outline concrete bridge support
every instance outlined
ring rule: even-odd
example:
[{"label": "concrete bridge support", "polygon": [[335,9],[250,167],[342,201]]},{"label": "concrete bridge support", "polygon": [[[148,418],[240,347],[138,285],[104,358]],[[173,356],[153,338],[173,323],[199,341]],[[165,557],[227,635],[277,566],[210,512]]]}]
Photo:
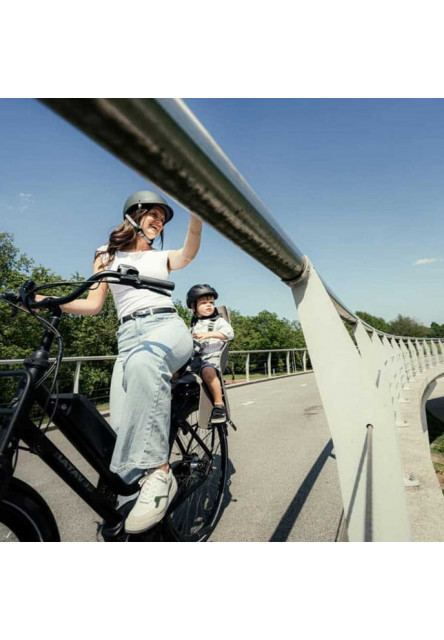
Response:
[{"label": "concrete bridge support", "polygon": [[[291,284],[327,419],[333,437],[349,541],[403,541],[429,539],[442,540],[444,535],[444,500],[434,473],[429,448],[423,398],[429,383],[444,372],[444,366],[436,345],[432,346],[425,341],[416,341],[416,347],[407,339],[384,335],[358,321],[355,325],[353,338],[347,330],[330,297],[312,265],[307,261],[303,276]],[[417,485],[418,475],[423,480]]]}]

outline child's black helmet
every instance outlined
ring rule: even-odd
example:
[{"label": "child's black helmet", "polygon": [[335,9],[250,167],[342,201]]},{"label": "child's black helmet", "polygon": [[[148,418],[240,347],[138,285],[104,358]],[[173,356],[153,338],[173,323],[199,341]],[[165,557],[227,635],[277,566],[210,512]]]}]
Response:
[{"label": "child's black helmet", "polygon": [[197,284],[190,288],[187,294],[186,301],[187,307],[191,310],[191,304],[197,301],[201,297],[207,295],[213,296],[216,300],[218,297],[218,293],[214,288],[207,284]]}]

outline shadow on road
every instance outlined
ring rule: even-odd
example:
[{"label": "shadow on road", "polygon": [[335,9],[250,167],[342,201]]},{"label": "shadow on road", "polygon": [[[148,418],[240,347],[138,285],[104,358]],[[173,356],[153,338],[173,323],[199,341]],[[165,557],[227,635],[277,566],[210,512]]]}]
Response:
[{"label": "shadow on road", "polygon": [[294,498],[279,523],[269,541],[272,542],[283,542],[287,540],[294,525],[306,501],[308,496],[318,477],[327,459],[332,455],[333,445],[332,440],[329,440],[304,480]]},{"label": "shadow on road", "polygon": [[221,509],[215,522],[214,529],[216,529],[219,522],[223,514],[225,509],[232,501],[237,501],[232,498],[230,487],[231,483],[231,476],[236,473],[235,468],[230,459],[228,457],[227,472],[227,482]]}]

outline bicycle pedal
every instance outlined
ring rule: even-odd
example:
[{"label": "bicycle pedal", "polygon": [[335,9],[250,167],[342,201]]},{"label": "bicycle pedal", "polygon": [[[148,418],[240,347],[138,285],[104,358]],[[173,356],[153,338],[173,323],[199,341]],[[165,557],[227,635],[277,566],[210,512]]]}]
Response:
[{"label": "bicycle pedal", "polygon": [[100,529],[100,533],[105,542],[118,542],[123,541],[123,539],[127,537],[124,530],[124,526],[125,518],[120,522],[116,525],[111,525],[107,523],[103,523]]}]

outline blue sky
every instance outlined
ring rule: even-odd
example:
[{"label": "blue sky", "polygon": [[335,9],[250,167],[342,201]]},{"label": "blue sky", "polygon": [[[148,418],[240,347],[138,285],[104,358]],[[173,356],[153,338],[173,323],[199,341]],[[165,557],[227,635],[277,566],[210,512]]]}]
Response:
[{"label": "blue sky", "polygon": [[[423,99],[289,99],[189,99],[185,101],[253,188],[275,218],[302,252],[307,254],[327,284],[351,310],[364,310],[390,321],[400,312],[427,324],[433,321],[444,323],[444,306],[441,293],[444,279],[443,217],[444,201],[444,101]],[[0,99],[0,229],[14,233],[16,246],[33,258],[66,278],[76,271],[89,276],[95,248],[106,242],[109,233],[120,221],[123,202],[132,191],[151,186],[143,178],[42,105],[34,100]],[[201,252],[189,268],[172,274],[176,285],[175,297],[184,300],[188,287],[197,282],[209,282],[220,291],[222,302],[249,315],[266,308],[288,318],[298,318],[290,290],[271,273],[205,224]],[[178,248],[182,243],[187,227],[187,213],[175,204],[175,221],[166,227],[166,248]]]}]

